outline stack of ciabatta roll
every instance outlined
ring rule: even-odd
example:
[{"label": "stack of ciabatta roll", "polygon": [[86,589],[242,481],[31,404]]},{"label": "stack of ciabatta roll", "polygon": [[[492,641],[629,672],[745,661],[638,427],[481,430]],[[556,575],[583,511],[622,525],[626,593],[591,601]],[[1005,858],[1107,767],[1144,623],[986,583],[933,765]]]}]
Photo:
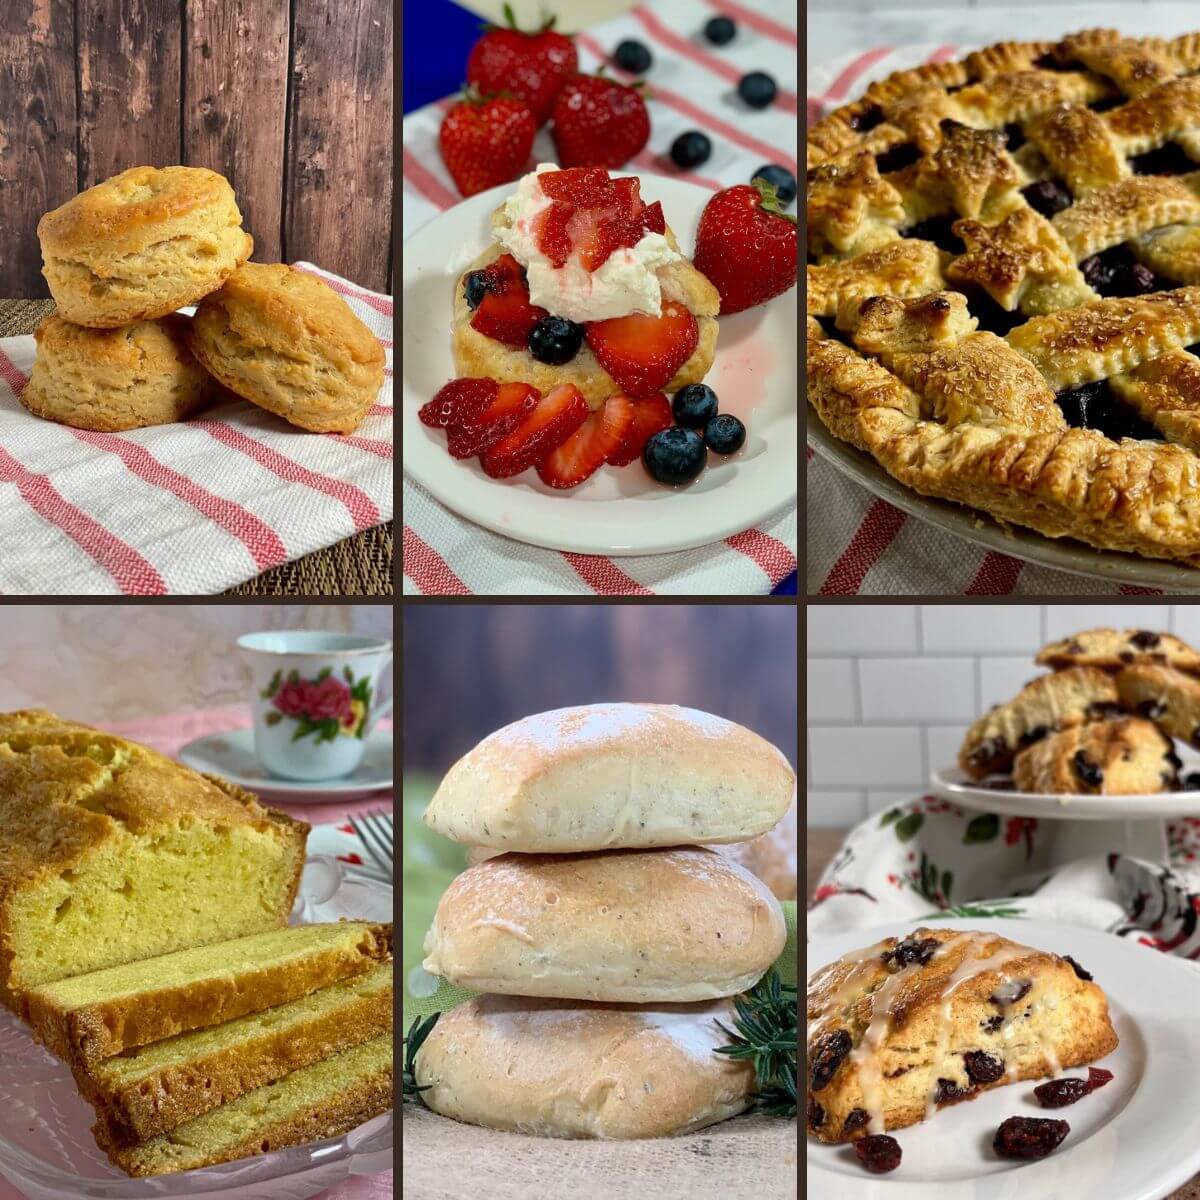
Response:
[{"label": "stack of ciabatta roll", "polygon": [[695,1129],[743,1112],[755,1087],[753,1067],[713,1052],[729,1040],[714,1023],[732,1015],[731,997],[752,987],[774,963],[786,943],[783,914],[771,889],[732,858],[706,847],[756,839],[782,820],[794,795],[795,775],[780,751],[742,726],[688,708],[643,704],[606,704],[557,710],[525,718],[492,734],[452,767],[425,813],[426,825],[451,839],[498,853],[463,871],[445,892],[425,942],[425,970],[483,994],[443,1014],[415,1060],[426,1105],[460,1121],[548,1136],[620,1138],[658,1136]]}]

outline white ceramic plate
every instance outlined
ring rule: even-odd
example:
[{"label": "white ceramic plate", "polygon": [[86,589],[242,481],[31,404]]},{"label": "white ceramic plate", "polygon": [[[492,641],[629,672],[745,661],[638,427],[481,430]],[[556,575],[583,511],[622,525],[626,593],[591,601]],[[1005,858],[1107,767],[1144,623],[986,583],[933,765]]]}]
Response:
[{"label": "white ceramic plate", "polygon": [[[1200,1003],[1200,972],[1195,965],[1096,930],[1029,921],[959,919],[936,922],[951,928],[990,931],[1037,948],[1076,957],[1105,990],[1121,1045],[1099,1064],[1115,1073],[1112,1082],[1068,1108],[1045,1111],[1033,1097],[1034,1083],[1019,1083],[984,1093],[979,1099],[945,1108],[928,1121],[893,1133],[904,1153],[900,1168],[885,1176],[869,1175],[848,1146],[828,1146],[807,1138],[809,1195],[847,1200],[1065,1200],[1096,1196],[1108,1200],[1159,1200],[1200,1171],[1200,1107],[1195,1102],[1198,1086],[1193,1066],[1200,1051],[1200,1027],[1192,1017]],[[997,1158],[990,1147],[996,1128],[1009,1116],[1047,1116],[1068,1121],[1072,1130],[1057,1150],[1043,1160],[1023,1164]],[[910,933],[912,922],[816,939],[808,947],[808,974],[842,955],[886,937]],[[1063,1074],[1086,1075],[1086,1068]]]},{"label": "white ceramic plate", "polygon": [[[624,468],[603,467],[581,486],[564,493],[543,485],[532,469],[509,481],[488,479],[476,459],[457,461],[447,453],[445,432],[423,426],[417,410],[454,376],[449,330],[453,289],[458,275],[491,243],[489,215],[512,190],[511,183],[474,196],[424,226],[405,242],[404,253],[403,451],[405,472],[451,510],[486,528],[532,545],[584,553],[644,555],[710,544],[748,528],[795,503],[798,474],[796,288],[761,307],[721,319],[716,358],[706,381],[718,394],[721,411],[736,414],[747,425],[747,445],[728,460],[710,453],[707,470],[687,488],[671,489],[652,481],[638,460]],[[691,253],[700,214],[711,193],[696,185],[648,174],[641,176],[643,199],[660,201],[685,253]]]},{"label": "white ceramic plate", "polygon": [[1200,815],[1200,791],[1186,791],[1141,795],[1052,795],[988,789],[971,782],[958,768],[946,768],[933,773],[933,789],[938,796],[972,809],[1034,818],[1104,820]]},{"label": "white ceramic plate", "polygon": [[921,495],[896,481],[869,455],[834,437],[813,413],[807,421],[807,442],[833,466],[873,494],[911,516],[993,551],[1064,572],[1101,579],[1109,583],[1165,588],[1169,593],[1200,593],[1200,570],[1117,552],[1097,550],[1068,538],[1053,539],[1017,526],[1003,527],[987,514],[959,504]]},{"label": "white ceramic plate", "polygon": [[393,787],[393,738],[391,730],[376,729],[368,736],[363,758],[358,768],[348,776],[328,781],[308,782],[287,780],[274,775],[259,763],[254,751],[253,730],[237,729],[196,739],[180,749],[179,758],[188,766],[199,771],[218,775],[261,796],[296,804],[328,802],[332,800],[350,800]]}]

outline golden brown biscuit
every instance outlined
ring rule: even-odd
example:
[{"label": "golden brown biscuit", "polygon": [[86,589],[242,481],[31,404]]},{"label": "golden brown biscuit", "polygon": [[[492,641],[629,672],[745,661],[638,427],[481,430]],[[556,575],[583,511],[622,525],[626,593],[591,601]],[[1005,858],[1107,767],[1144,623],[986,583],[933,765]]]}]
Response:
[{"label": "golden brown biscuit", "polygon": [[217,288],[252,252],[253,240],[240,225],[242,220],[231,185],[218,173],[202,168],[175,166],[161,168],[133,167],[87,190],[42,217],[38,227],[44,263],[43,272],[62,317],[75,323],[105,329],[142,319],[158,317],[195,302]]},{"label": "golden brown biscuit", "polygon": [[1054,795],[1096,794],[1111,795],[1135,795],[1154,794],[1176,789],[1179,760],[1175,755],[1172,741],[1150,722],[1132,716],[1078,725],[1050,734],[1017,752],[1013,762],[1013,783],[1016,791]]},{"label": "golden brown biscuit", "polygon": [[234,392],[295,425],[314,432],[352,433],[368,412],[384,381],[385,353],[379,341],[340,296],[318,278],[286,265],[247,263],[234,273],[219,291],[207,297],[197,310],[191,333],[192,350],[213,375]]},{"label": "golden brown biscuit", "polygon": [[140,321],[114,329],[98,329],[72,324],[55,315],[48,316],[36,329],[37,355],[26,387],[19,397],[24,407],[34,415],[80,429],[111,432],[181,421],[199,408],[215,394],[216,382],[191,354],[186,341],[190,318],[174,313],[154,320]]},{"label": "golden brown biscuit", "polygon": [[[483,268],[506,252],[498,242],[490,247],[465,269],[455,288],[452,328],[452,347],[457,377],[491,378],[499,382],[526,382],[544,394],[562,383],[574,383],[592,409],[599,408],[607,397],[621,393],[621,386],[604,370],[585,341],[568,364],[551,365],[540,362],[526,349],[510,346],[476,331],[470,324],[472,313],[466,301],[462,279],[471,272]],[[680,302],[697,316],[698,340],[694,351],[663,389],[669,394],[702,380],[712,366],[718,333],[717,313],[719,302],[714,287],[688,263],[664,267],[660,280],[663,297]],[[668,240],[675,246],[673,235],[668,234]]]}]

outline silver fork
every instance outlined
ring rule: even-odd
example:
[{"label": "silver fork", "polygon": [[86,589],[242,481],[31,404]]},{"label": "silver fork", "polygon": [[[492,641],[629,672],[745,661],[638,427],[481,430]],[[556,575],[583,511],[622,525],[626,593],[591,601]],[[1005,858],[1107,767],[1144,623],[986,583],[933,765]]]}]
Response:
[{"label": "silver fork", "polygon": [[381,808],[349,818],[352,827],[359,837],[371,861],[370,865],[365,864],[357,869],[363,873],[390,883],[394,882],[393,814]]}]

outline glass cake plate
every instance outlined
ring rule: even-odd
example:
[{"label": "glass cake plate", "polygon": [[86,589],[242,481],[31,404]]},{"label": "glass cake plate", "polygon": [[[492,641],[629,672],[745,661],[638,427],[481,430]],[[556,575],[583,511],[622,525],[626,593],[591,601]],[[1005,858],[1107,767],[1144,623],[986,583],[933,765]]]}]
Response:
[{"label": "glass cake plate", "polygon": [[[66,1198],[225,1197],[252,1200],[305,1200],[353,1175],[370,1175],[391,1169],[393,1156],[393,1115],[390,1111],[341,1136],[197,1170],[133,1180],[111,1164],[91,1135],[94,1112],[78,1093],[68,1067],[34,1042],[26,1027],[13,1015],[0,1008],[0,1173],[31,1200],[62,1200]],[[392,922],[393,896],[391,886],[346,873],[335,858],[320,855],[307,858],[291,923],[303,924],[349,918]]]}]

